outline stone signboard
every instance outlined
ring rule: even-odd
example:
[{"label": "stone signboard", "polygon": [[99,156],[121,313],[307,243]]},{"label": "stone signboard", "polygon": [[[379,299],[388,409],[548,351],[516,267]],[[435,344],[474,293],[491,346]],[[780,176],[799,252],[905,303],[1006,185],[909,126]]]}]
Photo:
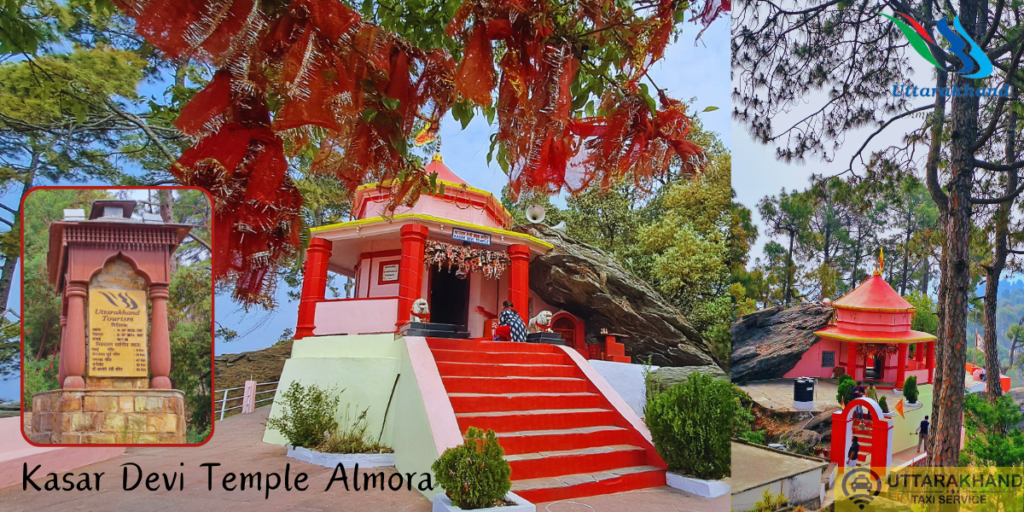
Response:
[{"label": "stone signboard", "polygon": [[89,299],[88,375],[95,377],[146,377],[148,372],[146,295],[145,291],[89,288]]}]

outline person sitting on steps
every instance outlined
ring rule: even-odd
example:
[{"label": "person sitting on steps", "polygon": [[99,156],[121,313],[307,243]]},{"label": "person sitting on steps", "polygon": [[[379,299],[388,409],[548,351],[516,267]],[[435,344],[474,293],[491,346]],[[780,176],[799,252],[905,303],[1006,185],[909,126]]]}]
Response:
[{"label": "person sitting on steps", "polygon": [[520,314],[514,308],[514,304],[507,300],[503,302],[503,309],[499,316],[498,326],[494,330],[495,340],[519,342],[525,342],[527,330]]}]

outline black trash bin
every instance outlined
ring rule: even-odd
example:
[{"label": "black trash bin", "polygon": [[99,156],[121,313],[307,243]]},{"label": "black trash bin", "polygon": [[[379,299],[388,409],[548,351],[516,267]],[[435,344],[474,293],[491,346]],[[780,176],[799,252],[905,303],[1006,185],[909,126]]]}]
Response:
[{"label": "black trash bin", "polygon": [[794,389],[793,393],[794,401],[794,408],[804,410],[809,410],[814,408],[814,389],[815,383],[813,378],[803,377],[805,378],[798,378],[794,380]]}]

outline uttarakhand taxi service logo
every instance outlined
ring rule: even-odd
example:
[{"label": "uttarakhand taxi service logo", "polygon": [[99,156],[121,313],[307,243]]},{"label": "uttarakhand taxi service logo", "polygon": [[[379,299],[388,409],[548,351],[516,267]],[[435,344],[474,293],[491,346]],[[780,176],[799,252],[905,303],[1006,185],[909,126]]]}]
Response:
[{"label": "uttarakhand taxi service logo", "polygon": [[882,468],[855,468],[845,473],[836,489],[836,512],[865,512],[897,510],[931,510],[988,511],[1024,511],[1024,468],[963,467],[911,467],[907,468],[888,468],[888,472],[881,474]]},{"label": "uttarakhand taxi service logo", "polygon": [[[988,77],[993,73],[993,65],[978,43],[965,30],[958,16],[953,17],[952,24],[948,18],[937,19],[934,24],[938,31],[948,44],[948,50],[943,48],[925,29],[922,24],[904,13],[894,12],[895,17],[879,12],[880,15],[888,19],[896,25],[919,55],[938,69],[973,79],[980,79]],[[1009,87],[991,88],[966,86],[939,88],[901,84],[893,85],[893,96],[914,96],[929,97],[939,95],[947,97],[960,96],[1009,96]],[[943,65],[935,58],[935,54],[942,55],[949,65]]]}]

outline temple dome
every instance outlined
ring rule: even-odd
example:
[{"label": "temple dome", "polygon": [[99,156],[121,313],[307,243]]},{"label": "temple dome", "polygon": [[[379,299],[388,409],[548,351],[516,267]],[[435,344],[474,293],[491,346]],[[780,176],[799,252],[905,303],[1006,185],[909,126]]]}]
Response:
[{"label": "temple dome", "polygon": [[852,291],[833,303],[833,307],[842,308],[875,311],[912,311],[917,309],[901,296],[879,275],[873,275]]}]

